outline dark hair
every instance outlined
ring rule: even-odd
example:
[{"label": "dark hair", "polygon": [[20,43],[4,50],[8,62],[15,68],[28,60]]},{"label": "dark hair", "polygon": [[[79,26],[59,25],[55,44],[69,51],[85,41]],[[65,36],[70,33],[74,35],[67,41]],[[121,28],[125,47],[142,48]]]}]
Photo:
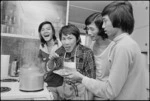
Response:
[{"label": "dark hair", "polygon": [[54,27],[51,22],[47,21],[43,21],[45,22],[42,22],[39,26],[38,30],[40,38],[41,44],[43,47],[45,43],[46,45],[46,42],[41,35],[41,33],[40,33],[43,26],[43,25],[47,24],[51,24],[50,25],[52,29],[53,35],[52,37],[54,41],[57,41],[55,34],[55,30]]},{"label": "dark hair", "polygon": [[102,16],[108,15],[112,23],[113,27],[121,28],[124,32],[126,32],[130,34],[133,32],[134,26],[134,22],[133,9],[131,3],[128,1],[115,1],[111,3],[104,8],[102,12]]},{"label": "dark hair", "polygon": [[64,35],[70,35],[71,34],[75,36],[77,41],[77,44],[81,43],[80,33],[79,29],[74,25],[70,24],[69,25],[63,26],[60,31],[59,35],[60,41],[62,37],[62,33]]},{"label": "dark hair", "polygon": [[87,17],[87,19],[85,21],[86,29],[87,27],[87,26],[91,24],[93,22],[94,22],[96,26],[99,30],[98,35],[102,37],[103,40],[107,38],[108,38],[107,34],[105,34],[103,27],[102,29],[103,20],[100,12],[96,12]]}]

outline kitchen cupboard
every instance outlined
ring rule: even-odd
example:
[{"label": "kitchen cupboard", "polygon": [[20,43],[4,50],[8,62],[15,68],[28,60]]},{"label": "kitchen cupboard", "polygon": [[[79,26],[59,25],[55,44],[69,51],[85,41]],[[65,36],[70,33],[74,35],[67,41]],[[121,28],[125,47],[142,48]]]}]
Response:
[{"label": "kitchen cupboard", "polygon": [[61,27],[66,24],[67,20],[66,18],[67,8],[67,1],[1,1],[1,54],[6,54],[10,55],[10,63],[16,58],[18,58],[20,65],[20,66],[24,64],[27,60],[31,62],[32,60],[32,62],[36,61],[36,60],[38,53],[40,43],[38,29],[39,24],[44,21],[47,20],[52,22],[55,28],[56,32],[56,37],[58,37],[58,34]]}]

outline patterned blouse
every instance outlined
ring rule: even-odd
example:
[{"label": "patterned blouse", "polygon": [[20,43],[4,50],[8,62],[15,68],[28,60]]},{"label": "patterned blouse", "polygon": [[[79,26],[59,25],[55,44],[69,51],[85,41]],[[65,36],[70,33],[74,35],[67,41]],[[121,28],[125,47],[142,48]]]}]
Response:
[{"label": "patterned blouse", "polygon": [[[76,51],[76,67],[77,71],[86,76],[92,78],[96,78],[96,67],[94,57],[92,50],[80,44],[76,47],[78,47]],[[63,63],[65,52],[66,54],[66,58],[67,56],[68,54],[69,56],[71,60],[74,59],[75,49],[69,54],[66,53],[66,52],[63,46],[60,47],[60,48],[55,51],[59,56],[60,57],[55,59],[56,65],[56,69],[59,69],[63,68]]]},{"label": "patterned blouse", "polygon": [[49,60],[49,55],[54,53],[60,46],[61,48],[61,43],[58,41],[59,42],[55,41],[54,46],[53,44],[51,52],[48,52],[48,48],[46,44],[44,44],[43,48],[42,45],[40,45],[39,50],[38,58],[43,62],[45,63],[45,67],[47,72],[48,70],[49,72],[50,68],[46,66],[46,64]]}]

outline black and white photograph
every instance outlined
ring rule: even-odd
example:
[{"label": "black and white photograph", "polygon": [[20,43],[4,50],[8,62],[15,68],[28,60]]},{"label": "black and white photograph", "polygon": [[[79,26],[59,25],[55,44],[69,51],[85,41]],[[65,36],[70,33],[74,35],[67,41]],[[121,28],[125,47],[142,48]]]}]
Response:
[{"label": "black and white photograph", "polygon": [[1,74],[0,79],[1,87],[1,100],[150,100],[149,77],[150,70],[149,63],[149,1],[147,0],[136,1],[130,0],[117,0],[106,1],[104,0],[90,1],[60,0],[16,0],[12,1],[3,0],[0,2],[1,8],[1,59],[0,65]]}]

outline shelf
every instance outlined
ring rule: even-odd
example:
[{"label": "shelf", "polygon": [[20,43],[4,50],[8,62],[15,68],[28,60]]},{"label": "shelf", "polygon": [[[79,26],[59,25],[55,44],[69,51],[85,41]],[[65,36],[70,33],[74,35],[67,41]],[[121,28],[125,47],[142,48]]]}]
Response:
[{"label": "shelf", "polygon": [[39,39],[39,37],[26,35],[13,34],[7,33],[1,33],[1,36],[10,37],[22,38],[33,39]]}]

